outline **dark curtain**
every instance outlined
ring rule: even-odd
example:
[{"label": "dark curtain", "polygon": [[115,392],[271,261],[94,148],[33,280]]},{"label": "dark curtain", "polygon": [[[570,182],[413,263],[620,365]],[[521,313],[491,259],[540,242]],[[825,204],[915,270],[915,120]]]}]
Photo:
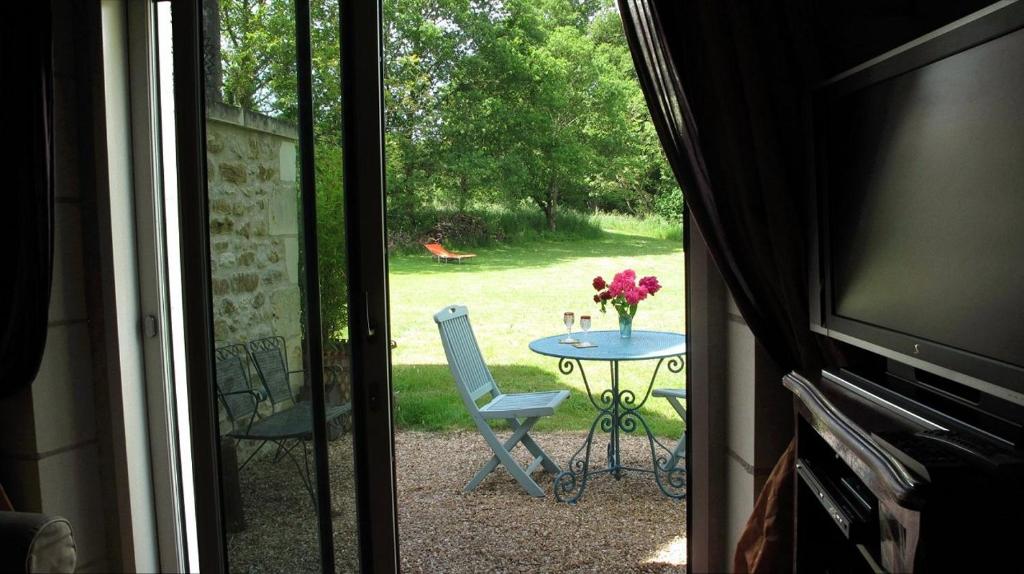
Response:
[{"label": "dark curtain", "polygon": [[0,8],[0,83],[3,87],[2,125],[6,142],[4,157],[4,207],[0,209],[0,235],[4,240],[4,272],[0,273],[0,397],[13,394],[33,382],[39,368],[46,340],[53,262],[54,199],[53,178],[53,110],[51,20],[49,1],[34,2],[4,2]]},{"label": "dark curtain", "polygon": [[808,188],[805,155],[802,50],[798,48],[801,33],[788,3],[727,0],[684,2],[676,0],[618,0],[640,81],[667,157],[683,190],[688,206],[739,309],[757,339],[782,368],[812,374],[819,369],[821,352],[809,329],[805,197]]},{"label": "dark curtain", "polygon": [[[620,11],[639,77],[665,152],[685,195],[686,202],[739,309],[757,339],[783,369],[814,375],[822,365],[822,351],[809,329],[806,225],[808,221],[806,198],[809,187],[806,154],[805,55],[797,1],[761,2],[745,0],[687,1],[673,0],[619,0]],[[745,572],[779,572],[792,570],[792,507],[785,484],[792,472],[792,457],[781,457],[766,488],[762,491],[737,547],[733,568]]]}]

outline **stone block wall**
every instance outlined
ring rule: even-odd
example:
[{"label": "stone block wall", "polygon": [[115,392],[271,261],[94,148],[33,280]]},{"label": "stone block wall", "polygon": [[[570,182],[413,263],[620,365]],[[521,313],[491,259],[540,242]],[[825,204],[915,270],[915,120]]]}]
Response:
[{"label": "stone block wall", "polygon": [[[248,342],[260,338],[278,335],[285,338],[290,371],[303,369],[301,310],[301,294],[299,282],[299,196],[297,172],[297,129],[294,124],[220,103],[210,103],[207,109],[207,150],[210,222],[211,263],[214,315],[214,334],[217,346]],[[292,382],[294,392],[299,394],[303,381],[297,375]]]}]

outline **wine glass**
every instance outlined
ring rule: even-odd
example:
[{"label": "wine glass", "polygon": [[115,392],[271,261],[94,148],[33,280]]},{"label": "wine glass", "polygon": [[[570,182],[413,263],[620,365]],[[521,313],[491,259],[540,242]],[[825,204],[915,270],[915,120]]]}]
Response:
[{"label": "wine glass", "polygon": [[576,343],[576,340],[572,338],[572,327],[575,321],[575,316],[573,312],[565,312],[563,315],[563,322],[567,330],[567,337],[560,342],[565,343]]},{"label": "wine glass", "polygon": [[587,333],[591,327],[591,315],[582,315],[580,318],[580,324],[579,322],[580,327],[584,334],[584,337],[581,337],[581,341],[583,338],[584,340]]}]

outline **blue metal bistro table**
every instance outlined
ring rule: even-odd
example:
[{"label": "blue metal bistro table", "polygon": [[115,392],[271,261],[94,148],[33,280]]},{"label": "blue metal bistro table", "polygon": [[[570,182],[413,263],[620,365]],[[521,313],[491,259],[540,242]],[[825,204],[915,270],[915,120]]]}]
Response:
[{"label": "blue metal bistro table", "polygon": [[[585,334],[581,338],[597,346],[577,348],[560,342],[564,335],[541,338],[530,343],[529,348],[536,353],[558,358],[560,373],[568,375],[577,369],[582,377],[590,401],[598,413],[583,444],[570,459],[567,467],[554,478],[554,492],[557,500],[574,504],[583,494],[591,475],[607,473],[619,480],[625,470],[652,473],[661,491],[667,496],[677,499],[685,497],[687,485],[685,463],[672,457],[673,450],[659,441],[652,433],[639,411],[650,397],[654,382],[663,364],[672,374],[681,372],[685,363],[686,336],[678,333],[647,331],[634,331],[631,338],[622,339],[617,331],[598,331]],[[621,432],[630,433],[635,431],[641,426],[648,439],[651,455],[652,468],[631,467],[622,464],[619,442]],[[622,361],[657,360],[654,371],[644,393],[639,398],[631,389],[619,389],[619,366]],[[610,364],[610,387],[598,393],[591,385],[582,365],[587,361],[601,361]],[[598,427],[610,436],[607,447],[607,464],[606,468],[592,469],[590,463],[594,434]]]}]

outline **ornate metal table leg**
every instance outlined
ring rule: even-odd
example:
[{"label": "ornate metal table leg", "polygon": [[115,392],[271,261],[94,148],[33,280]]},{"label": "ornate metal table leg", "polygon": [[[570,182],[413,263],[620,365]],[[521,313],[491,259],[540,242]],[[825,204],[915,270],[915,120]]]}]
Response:
[{"label": "ornate metal table leg", "polygon": [[634,432],[638,425],[642,425],[648,440],[651,456],[652,470],[659,488],[666,496],[679,500],[685,497],[687,486],[685,461],[678,461],[672,465],[668,463],[672,459],[673,449],[669,448],[656,438],[645,420],[640,414],[639,409],[646,403],[661,366],[664,362],[671,373],[680,373],[684,367],[683,357],[671,357],[666,360],[662,358],[657,364],[647,389],[640,402],[636,403],[635,397],[631,391],[624,391],[622,402],[624,409],[620,422],[623,432]]},{"label": "ornate metal table leg", "polygon": [[614,476],[618,481],[622,476],[622,470],[619,431],[621,427],[622,404],[621,399],[622,397],[619,388],[619,361],[611,361],[611,383],[612,409],[613,413],[612,422],[612,427],[609,439],[610,461],[610,467]]},{"label": "ornate metal table leg", "polygon": [[[674,465],[668,465],[672,450],[655,438],[646,421],[635,412],[630,412],[628,420],[632,422],[632,427],[636,428],[636,421],[643,425],[650,448],[653,473],[658,487],[664,495],[677,500],[682,499],[686,496],[687,480],[685,461],[681,460]],[[659,449],[668,454],[659,454]]]},{"label": "ornate metal table leg", "polygon": [[[678,500],[685,497],[687,487],[686,472],[684,460],[670,466],[672,450],[657,439],[639,412],[650,396],[653,385],[663,363],[671,373],[680,373],[685,365],[682,356],[659,360],[642,398],[638,402],[636,393],[629,389],[619,390],[619,361],[610,361],[611,386],[595,398],[580,360],[560,359],[559,370],[564,375],[568,375],[578,368],[583,379],[589,400],[598,412],[583,443],[570,459],[566,469],[554,478],[554,491],[556,499],[561,502],[575,503],[583,495],[591,474],[607,472],[618,479],[628,470],[652,473],[660,490],[667,496]],[[627,467],[622,464],[620,444],[621,432],[634,433],[641,425],[648,439],[652,469]],[[610,433],[607,446],[607,468],[590,471],[590,460],[594,436],[599,424],[602,432]]]},{"label": "ornate metal table leg", "polygon": [[603,411],[592,423],[585,441],[570,459],[564,470],[556,475],[553,482],[553,489],[557,501],[573,504],[578,501],[585,491],[590,472],[589,467],[593,437],[598,424],[601,424],[602,431],[609,431],[611,418],[607,411]]},{"label": "ornate metal table leg", "polygon": [[579,449],[573,454],[564,470],[555,476],[553,486],[555,496],[558,501],[572,504],[579,500],[585,490],[590,473],[590,459],[594,434],[599,424],[602,432],[610,432],[613,427],[612,401],[610,392],[606,391],[601,394],[599,402],[592,394],[587,377],[579,360],[571,360],[562,358],[559,363],[559,370],[564,375],[568,375],[578,368],[583,379],[587,393],[588,398],[598,413],[591,425],[586,439]]}]

